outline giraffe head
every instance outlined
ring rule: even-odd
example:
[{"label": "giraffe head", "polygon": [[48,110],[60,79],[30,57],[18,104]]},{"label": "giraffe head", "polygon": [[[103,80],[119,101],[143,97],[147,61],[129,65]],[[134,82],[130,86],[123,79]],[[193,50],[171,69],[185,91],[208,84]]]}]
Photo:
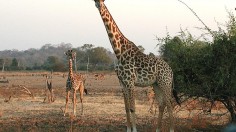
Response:
[{"label": "giraffe head", "polygon": [[102,4],[105,0],[94,0],[95,1],[95,5],[99,10]]},{"label": "giraffe head", "polygon": [[66,52],[63,53],[68,57],[66,58],[74,60],[76,56],[76,52],[71,51],[73,50],[69,50]]}]

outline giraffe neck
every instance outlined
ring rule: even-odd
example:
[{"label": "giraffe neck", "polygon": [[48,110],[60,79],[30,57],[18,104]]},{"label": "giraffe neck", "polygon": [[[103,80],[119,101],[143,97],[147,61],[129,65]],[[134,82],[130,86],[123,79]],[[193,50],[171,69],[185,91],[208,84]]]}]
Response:
[{"label": "giraffe neck", "polygon": [[129,50],[135,50],[139,51],[139,49],[134,43],[130,41],[122,34],[107,8],[104,3],[101,3],[99,10],[99,12],[104,23],[109,39],[115,54],[117,55],[115,56],[119,59],[121,55]]},{"label": "giraffe neck", "polygon": [[72,79],[73,77],[73,72],[72,63],[72,59],[69,59],[69,71],[68,78]]}]

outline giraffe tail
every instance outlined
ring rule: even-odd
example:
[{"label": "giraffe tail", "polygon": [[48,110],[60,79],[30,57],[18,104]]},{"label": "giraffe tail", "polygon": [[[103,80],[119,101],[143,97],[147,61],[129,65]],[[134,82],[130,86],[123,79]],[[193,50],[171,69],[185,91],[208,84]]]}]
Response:
[{"label": "giraffe tail", "polygon": [[177,95],[177,92],[174,88],[173,90],[173,95],[178,105],[181,106],[180,99]]},{"label": "giraffe tail", "polygon": [[174,87],[174,78],[172,78],[173,91],[173,95],[178,105],[181,106],[180,98],[178,96],[177,91]]}]

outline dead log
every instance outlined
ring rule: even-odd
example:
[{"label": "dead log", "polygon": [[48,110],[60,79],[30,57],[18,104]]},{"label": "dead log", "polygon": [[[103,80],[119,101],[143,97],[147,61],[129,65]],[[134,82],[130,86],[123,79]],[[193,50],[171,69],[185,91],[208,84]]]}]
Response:
[{"label": "dead log", "polygon": [[9,80],[0,80],[0,83],[9,83]]}]

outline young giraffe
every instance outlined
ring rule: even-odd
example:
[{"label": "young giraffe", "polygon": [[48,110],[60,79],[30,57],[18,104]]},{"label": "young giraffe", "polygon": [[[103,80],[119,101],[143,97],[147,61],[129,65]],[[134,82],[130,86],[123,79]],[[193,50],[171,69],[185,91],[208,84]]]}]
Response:
[{"label": "young giraffe", "polygon": [[84,85],[84,79],[82,75],[73,74],[72,61],[74,60],[75,56],[75,52],[71,51],[73,50],[68,50],[65,54],[69,60],[69,69],[68,78],[66,84],[66,90],[67,94],[66,97],[66,101],[64,115],[65,117],[66,112],[67,112],[69,96],[70,96],[70,91],[72,91],[73,95],[72,101],[73,103],[73,115],[76,116],[76,93],[78,89],[80,94],[81,108],[82,106],[81,110],[81,114],[83,114],[83,101]]},{"label": "young giraffe", "polygon": [[[174,121],[172,104],[173,102],[173,93],[172,85],[173,75],[172,70],[168,64],[163,60],[161,58],[157,58],[153,56],[149,56],[142,53],[136,45],[132,42],[127,39],[121,32],[112,17],[105,5],[103,0],[95,0],[95,5],[98,9],[105,26],[110,42],[118,60],[118,63],[116,67],[116,72],[119,79],[120,83],[123,87],[122,91],[123,91],[125,107],[127,120],[127,131],[131,132],[131,130],[135,132],[137,131],[136,126],[135,107],[134,90],[134,86],[144,87],[148,86],[152,86],[154,89],[156,99],[158,99],[159,103],[159,111],[158,128],[155,130],[157,131],[161,130],[161,123],[164,110],[166,106],[169,114],[170,122],[170,131],[174,131]],[[174,96],[176,101],[177,101],[177,96]]]}]

